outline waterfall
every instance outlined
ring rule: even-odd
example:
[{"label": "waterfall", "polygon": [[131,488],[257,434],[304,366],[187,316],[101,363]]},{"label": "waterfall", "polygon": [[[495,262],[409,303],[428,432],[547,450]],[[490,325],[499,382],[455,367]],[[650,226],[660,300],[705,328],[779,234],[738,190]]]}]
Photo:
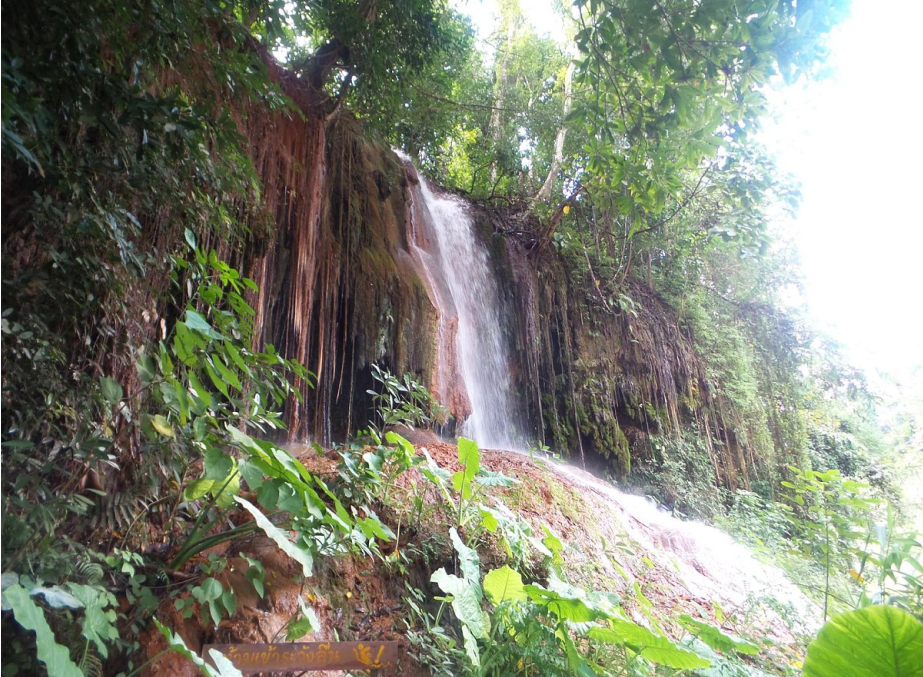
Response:
[{"label": "waterfall", "polygon": [[[415,172],[407,156],[396,150],[407,167],[413,201],[409,236],[411,253],[426,282],[438,313],[436,387],[437,395],[460,420],[459,414],[468,414],[458,432],[473,439],[483,448],[515,449],[520,447],[517,419],[512,401],[508,352],[500,324],[498,289],[486,249],[478,239],[467,205],[458,197],[436,193],[422,176]],[[460,386],[452,380],[460,380],[464,393],[452,392]]]},{"label": "waterfall", "polygon": [[[411,199],[407,231],[408,251],[437,311],[436,363],[431,388],[462,424],[458,432],[475,440],[482,448],[518,450],[524,454],[512,399],[508,355],[500,325],[498,289],[487,252],[478,237],[466,203],[455,196],[437,193],[416,171],[407,155],[395,150],[405,163]],[[759,601],[770,598],[790,607],[801,621],[795,625],[800,632],[814,632],[819,611],[780,569],[757,558],[752,551],[722,531],[697,521],[682,521],[662,511],[646,498],[622,492],[607,482],[569,464],[545,459],[545,468],[581,489],[604,497],[612,518],[624,524],[625,532],[665,571],[672,572],[693,596],[718,602],[730,609],[750,609],[756,622],[771,626],[779,620],[779,613]],[[533,317],[527,321],[534,327],[540,319]]]}]

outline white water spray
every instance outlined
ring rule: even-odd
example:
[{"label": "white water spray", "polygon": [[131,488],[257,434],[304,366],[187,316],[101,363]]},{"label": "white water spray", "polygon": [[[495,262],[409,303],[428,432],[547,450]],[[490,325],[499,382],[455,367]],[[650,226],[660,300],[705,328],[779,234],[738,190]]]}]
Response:
[{"label": "white water spray", "polygon": [[[483,448],[516,449],[522,446],[518,439],[517,420],[512,406],[508,355],[499,320],[499,295],[486,250],[479,241],[466,204],[456,196],[436,195],[424,177],[419,176],[419,190],[414,193],[420,200],[420,212],[436,244],[424,251],[415,243],[417,259],[424,269],[439,308],[441,340],[451,336],[445,329],[453,320],[457,320],[455,335],[455,361],[470,404],[470,415],[462,424],[460,433],[473,439]],[[445,375],[445,360],[441,360],[440,368]],[[397,154],[408,163],[410,158],[401,153]]]},{"label": "white water spray", "polygon": [[800,632],[814,632],[817,627],[821,612],[788,577],[780,568],[760,561],[748,547],[736,541],[724,531],[695,520],[683,521],[660,509],[649,498],[625,493],[586,472],[565,463],[549,462],[547,466],[582,487],[605,496],[620,515],[622,523],[630,537],[645,549],[649,557],[678,573],[687,589],[700,598],[718,601],[727,609],[739,609],[752,605],[755,614],[772,623],[778,615],[766,607],[766,601],[770,599],[790,607]]}]

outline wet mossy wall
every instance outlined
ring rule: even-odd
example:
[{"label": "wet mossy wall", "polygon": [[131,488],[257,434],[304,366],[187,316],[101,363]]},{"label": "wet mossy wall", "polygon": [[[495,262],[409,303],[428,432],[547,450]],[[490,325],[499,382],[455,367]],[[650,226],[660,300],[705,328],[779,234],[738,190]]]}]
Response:
[{"label": "wet mossy wall", "polygon": [[516,233],[521,215],[479,209],[480,233],[488,243],[502,295],[501,323],[510,342],[513,380],[531,440],[584,464],[623,478],[630,472],[633,457],[649,453],[649,436],[672,434],[690,425],[697,426],[706,408],[704,377],[690,340],[681,331],[672,310],[642,283],[628,279],[624,294],[633,300],[632,308],[624,310],[607,305],[591,294],[586,280],[576,279],[560,254],[553,249],[532,249],[514,235],[502,236],[498,233]]},{"label": "wet mossy wall", "polygon": [[[434,382],[437,312],[411,262],[407,244],[409,192],[403,165],[386,146],[368,139],[358,123],[345,116],[331,126],[318,118],[300,124],[311,136],[293,147],[258,146],[266,151],[255,159],[275,226],[262,238],[224,252],[261,285],[255,300],[261,342],[274,344],[285,356],[298,358],[315,374],[316,384],[301,383],[302,401],[290,400],[286,413],[290,437],[328,442],[344,439],[367,425],[372,414],[370,364],[377,363],[397,374],[410,373],[426,385]],[[595,465],[624,478],[634,461],[650,453],[649,438],[695,428],[704,437],[717,482],[732,486],[742,470],[733,456],[711,445],[720,428],[712,413],[707,384],[692,346],[669,307],[642,282],[628,278],[622,294],[632,302],[621,308],[600,301],[554,248],[533,249],[516,237],[517,223],[529,216],[471,205],[479,233],[490,255],[501,296],[499,320],[508,344],[520,427],[528,443],[542,444],[587,465]]]},{"label": "wet mossy wall", "polygon": [[[356,122],[345,118],[326,135],[324,153],[324,179],[316,225],[312,279],[306,289],[291,290],[290,280],[299,274],[299,259],[285,251],[290,241],[283,228],[273,244],[279,263],[268,280],[264,277],[259,305],[268,306],[261,333],[264,343],[285,342],[287,355],[298,356],[315,376],[315,385],[302,389],[303,403],[289,402],[290,436],[302,440],[308,438],[324,443],[343,439],[367,425],[373,409],[368,390],[373,388],[370,366],[375,362],[397,374],[408,372],[423,382],[429,382],[434,368],[436,313],[424,285],[412,267],[406,248],[407,198],[403,166],[387,147],[367,140]],[[298,334],[290,342],[285,335],[294,320],[288,313],[303,313]],[[278,296],[264,294],[266,289],[282,289]],[[291,302],[295,291],[302,297],[300,304]]]}]

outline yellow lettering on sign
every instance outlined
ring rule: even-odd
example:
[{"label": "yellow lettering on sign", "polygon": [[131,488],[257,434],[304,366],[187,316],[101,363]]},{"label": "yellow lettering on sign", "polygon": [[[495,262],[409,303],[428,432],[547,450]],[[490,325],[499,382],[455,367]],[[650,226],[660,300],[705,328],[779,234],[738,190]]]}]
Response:
[{"label": "yellow lettering on sign", "polygon": [[359,644],[354,650],[354,654],[357,661],[370,668],[377,669],[384,667],[380,659],[385,649],[385,645],[379,645],[378,650],[374,658],[372,656],[373,648],[364,644]]}]

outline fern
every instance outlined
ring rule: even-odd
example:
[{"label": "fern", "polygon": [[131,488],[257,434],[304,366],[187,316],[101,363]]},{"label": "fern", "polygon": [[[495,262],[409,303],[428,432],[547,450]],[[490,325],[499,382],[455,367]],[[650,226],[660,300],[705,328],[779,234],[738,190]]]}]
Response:
[{"label": "fern", "polygon": [[104,572],[102,567],[98,562],[94,562],[88,559],[81,559],[76,563],[74,568],[77,579],[87,585],[95,586],[102,583],[104,576]]},{"label": "fern", "polygon": [[88,644],[79,667],[85,677],[103,677],[103,663],[92,647]]}]

